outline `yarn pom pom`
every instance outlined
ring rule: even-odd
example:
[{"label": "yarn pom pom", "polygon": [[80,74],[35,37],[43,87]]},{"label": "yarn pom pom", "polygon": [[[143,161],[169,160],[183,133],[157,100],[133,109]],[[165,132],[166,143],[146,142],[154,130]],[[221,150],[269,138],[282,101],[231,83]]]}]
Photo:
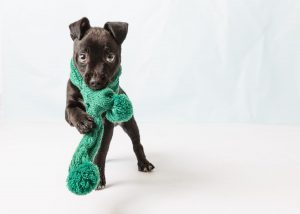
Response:
[{"label": "yarn pom pom", "polygon": [[115,123],[118,122],[125,122],[132,118],[133,112],[133,110],[132,105],[130,101],[127,96],[128,95],[122,94],[115,94],[113,97],[113,106],[111,110],[106,113],[106,118],[110,121]]},{"label": "yarn pom pom", "polygon": [[71,168],[67,180],[67,185],[69,190],[74,193],[78,195],[84,195],[90,192],[96,188],[100,180],[99,171],[98,172],[98,167],[91,162],[85,162],[73,168]]}]

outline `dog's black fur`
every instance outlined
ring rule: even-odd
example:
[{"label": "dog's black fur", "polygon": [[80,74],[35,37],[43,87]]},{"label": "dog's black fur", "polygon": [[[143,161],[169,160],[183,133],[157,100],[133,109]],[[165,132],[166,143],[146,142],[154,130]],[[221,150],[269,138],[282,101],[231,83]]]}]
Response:
[{"label": "dog's black fur", "polygon": [[[121,45],[127,36],[128,24],[124,22],[107,22],[103,28],[97,27],[91,27],[88,19],[85,17],[69,25],[71,37],[74,42],[73,60],[75,65],[81,74],[87,85],[94,90],[98,90],[106,87],[108,83],[112,80],[120,65],[121,61]],[[82,135],[92,130],[94,124],[93,120],[86,112],[80,92],[77,87],[72,84],[70,79],[67,84],[67,94],[65,114],[65,119],[71,126],[75,126]],[[155,167],[146,158],[140,139],[139,129],[133,116],[129,121],[119,124],[131,139],[133,145],[133,149],[137,158],[138,170],[145,172],[149,172]],[[104,125],[104,132],[101,146],[96,156],[94,161],[101,170],[100,175],[101,181],[97,189],[101,189],[106,185],[105,172],[105,162],[110,143],[115,125],[118,125],[110,122],[104,117],[102,117]],[[125,93],[120,87],[119,93]]]}]

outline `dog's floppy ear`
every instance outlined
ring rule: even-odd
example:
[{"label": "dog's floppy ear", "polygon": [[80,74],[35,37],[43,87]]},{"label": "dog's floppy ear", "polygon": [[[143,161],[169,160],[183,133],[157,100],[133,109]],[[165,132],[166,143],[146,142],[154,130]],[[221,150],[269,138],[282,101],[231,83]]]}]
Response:
[{"label": "dog's floppy ear", "polygon": [[82,39],[83,36],[87,30],[91,27],[89,21],[86,17],[83,17],[83,18],[69,25],[70,33],[70,35],[73,40],[78,39],[78,40]]},{"label": "dog's floppy ear", "polygon": [[125,39],[128,31],[128,23],[124,22],[108,22],[104,25],[104,29],[108,30],[112,35],[119,45],[121,45]]}]

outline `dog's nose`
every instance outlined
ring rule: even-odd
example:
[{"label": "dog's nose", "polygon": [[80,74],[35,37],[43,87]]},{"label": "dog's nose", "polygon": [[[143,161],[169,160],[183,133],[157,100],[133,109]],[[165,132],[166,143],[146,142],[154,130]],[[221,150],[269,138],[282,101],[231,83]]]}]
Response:
[{"label": "dog's nose", "polygon": [[93,78],[93,79],[90,80],[90,85],[93,87],[99,87],[100,86],[100,82]]}]

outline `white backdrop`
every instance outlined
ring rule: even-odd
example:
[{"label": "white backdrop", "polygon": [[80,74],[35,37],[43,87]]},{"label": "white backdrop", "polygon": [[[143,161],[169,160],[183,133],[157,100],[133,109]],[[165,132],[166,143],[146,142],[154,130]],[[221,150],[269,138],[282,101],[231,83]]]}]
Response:
[{"label": "white backdrop", "polygon": [[121,84],[134,103],[136,116],[140,121],[225,122],[295,123],[300,123],[300,24],[300,0],[241,0],[147,1],[74,1],[59,0],[45,1],[32,0],[20,1],[1,1],[1,67],[0,82],[3,114],[1,119],[5,121],[64,121],[65,90],[69,72],[69,61],[72,54],[72,42],[69,36],[68,24],[86,15],[93,26],[102,26],[107,21],[125,21],[129,23],[129,34],[123,45],[123,73]]}]

